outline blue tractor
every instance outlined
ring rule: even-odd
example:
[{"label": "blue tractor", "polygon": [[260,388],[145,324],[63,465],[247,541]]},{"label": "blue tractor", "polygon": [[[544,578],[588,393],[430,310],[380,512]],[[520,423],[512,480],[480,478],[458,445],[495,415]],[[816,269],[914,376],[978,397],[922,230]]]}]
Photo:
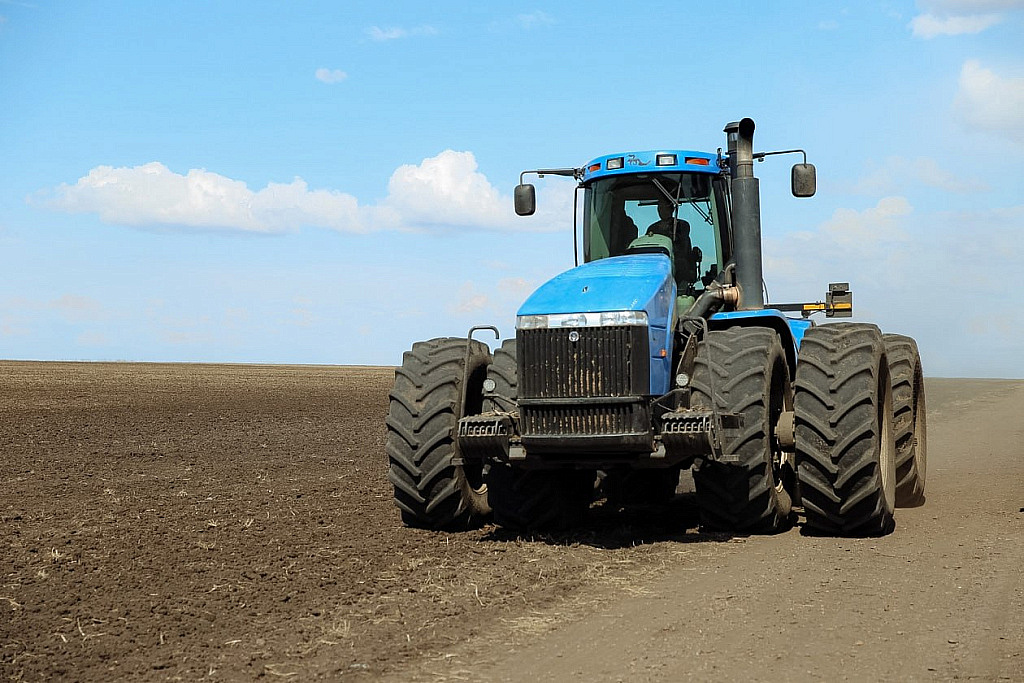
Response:
[{"label": "blue tractor", "polygon": [[[849,322],[815,325],[808,317],[817,311],[829,318],[851,317],[853,301],[847,284],[834,283],[821,303],[766,304],[762,279],[759,183],[753,172],[753,160],[802,150],[753,153],[753,120],[727,124],[727,152],[651,151],[604,155],[579,168],[542,169],[523,173],[574,177],[582,196],[582,263],[537,288],[517,312],[516,335],[492,352],[473,335],[418,342],[405,354],[391,393],[386,446],[395,501],[406,525],[436,529],[465,528],[488,521],[516,530],[569,528],[581,522],[598,494],[612,504],[651,503],[674,496],[682,468],[691,468],[703,529],[740,533],[773,533],[790,527],[802,506],[807,531],[836,536],[880,535],[894,529],[894,507],[923,504],[926,460],[925,407],[921,362],[915,341],[906,336],[882,334],[875,325]],[[792,171],[792,194],[807,198],[815,193],[815,170],[805,157]],[[535,212],[535,190],[521,179],[514,196],[518,215]]]}]

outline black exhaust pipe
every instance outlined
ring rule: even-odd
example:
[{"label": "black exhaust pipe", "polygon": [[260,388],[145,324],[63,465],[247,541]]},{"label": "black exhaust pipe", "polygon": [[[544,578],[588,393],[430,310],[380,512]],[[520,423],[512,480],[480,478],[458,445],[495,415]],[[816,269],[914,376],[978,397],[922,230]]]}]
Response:
[{"label": "black exhaust pipe", "polygon": [[756,310],[764,308],[760,214],[759,199],[759,182],[753,173],[752,139],[755,126],[753,119],[745,118],[740,121],[727,124],[724,130],[727,134],[731,179],[733,239],[736,283],[739,289],[738,310]]}]

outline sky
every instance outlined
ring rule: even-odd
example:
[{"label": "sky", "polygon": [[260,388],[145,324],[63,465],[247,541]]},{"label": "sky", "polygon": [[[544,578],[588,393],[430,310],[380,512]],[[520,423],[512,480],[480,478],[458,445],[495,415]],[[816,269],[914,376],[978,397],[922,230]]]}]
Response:
[{"label": "sky", "polygon": [[817,168],[818,193],[808,200],[789,194],[790,157],[772,157],[754,167],[760,182],[765,279],[771,302],[821,301],[830,281],[850,282],[857,319],[918,339],[927,376],[1024,378],[1024,0],[795,1],[482,3],[476,2],[120,2],[0,0],[0,359],[304,363],[395,365],[415,340],[464,335],[472,325],[490,324],[513,336],[516,308],[542,282],[573,266],[572,182],[550,177],[538,181],[538,215],[518,219],[511,195],[523,169],[578,166],[607,153],[664,148],[712,151],[725,146],[724,124],[747,116],[756,120],[755,151],[803,148]]}]

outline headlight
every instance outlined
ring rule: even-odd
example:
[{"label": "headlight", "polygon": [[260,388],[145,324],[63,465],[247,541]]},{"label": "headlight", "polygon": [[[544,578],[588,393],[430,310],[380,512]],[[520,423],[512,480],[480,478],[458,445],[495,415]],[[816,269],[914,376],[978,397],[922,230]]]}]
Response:
[{"label": "headlight", "polygon": [[572,327],[638,326],[648,326],[648,318],[645,311],[612,311],[610,312],[537,315],[517,316],[517,329],[563,328]]}]

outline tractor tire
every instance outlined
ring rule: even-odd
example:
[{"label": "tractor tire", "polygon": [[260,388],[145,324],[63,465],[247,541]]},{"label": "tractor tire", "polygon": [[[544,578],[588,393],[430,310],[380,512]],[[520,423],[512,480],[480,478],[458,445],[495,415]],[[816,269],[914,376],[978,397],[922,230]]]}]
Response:
[{"label": "tractor tire", "polygon": [[[510,464],[494,462],[490,466],[487,476],[489,501],[494,513],[494,523],[512,530],[552,530],[568,528],[577,525],[582,519],[593,498],[593,487],[597,472],[568,470],[526,470]],[[487,375],[496,385],[484,400],[484,410],[515,412],[518,395],[516,341],[507,339],[495,353]]]},{"label": "tractor tire", "polygon": [[[491,356],[485,344],[463,338],[441,338],[415,344],[403,357],[403,365],[396,370],[395,382],[390,395],[390,409],[386,420],[387,434],[385,447],[389,461],[389,479],[394,487],[394,500],[406,525],[426,529],[464,530],[480,524],[491,514],[481,464],[456,465],[453,461],[456,454],[455,437],[458,421],[462,416],[481,413],[483,383]],[[463,395],[463,378],[468,376],[469,385]]]},{"label": "tractor tire", "polygon": [[787,478],[783,470],[786,459],[776,436],[776,429],[780,414],[792,407],[792,394],[786,358],[777,334],[765,328],[741,327],[709,332],[699,345],[691,383],[691,406],[743,415],[743,424],[737,437],[723,439],[724,455],[739,458],[736,462],[727,463],[704,460],[693,472],[702,525],[704,529],[749,533],[774,533],[789,527],[793,498],[783,485]]},{"label": "tractor tire", "polygon": [[675,466],[669,468],[647,469],[618,469],[607,471],[603,479],[601,487],[609,504],[617,507],[621,506],[662,504],[670,501],[674,497],[680,481],[680,467]]},{"label": "tractor tire", "polygon": [[875,325],[844,323],[808,328],[801,344],[795,382],[795,433],[800,490],[808,532],[836,536],[871,536],[888,534],[894,527],[896,467],[891,381],[881,333]]},{"label": "tractor tire", "polygon": [[926,453],[926,417],[924,383],[921,361],[916,342],[910,337],[884,333],[883,338],[891,376],[894,414],[893,420],[896,448],[896,485],[895,502],[897,507],[917,507],[925,503]]},{"label": "tractor tire", "polygon": [[495,384],[494,388],[484,399],[483,407],[484,411],[494,411],[511,412],[517,410],[516,401],[518,396],[516,340],[510,339],[503,342],[499,348],[495,350],[491,364],[486,374]]},{"label": "tractor tire", "polygon": [[570,529],[579,525],[584,519],[594,495],[595,471],[562,469],[544,470],[525,469],[505,463],[493,463],[488,472],[488,490],[496,524],[508,529],[518,531],[550,531]]}]

